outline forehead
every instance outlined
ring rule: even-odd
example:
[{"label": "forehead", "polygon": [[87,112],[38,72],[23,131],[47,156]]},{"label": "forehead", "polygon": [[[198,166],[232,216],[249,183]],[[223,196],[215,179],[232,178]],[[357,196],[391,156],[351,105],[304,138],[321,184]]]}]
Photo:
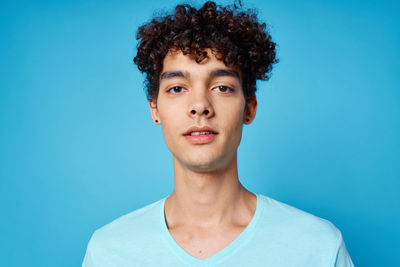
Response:
[{"label": "forehead", "polygon": [[164,72],[175,71],[180,71],[190,73],[194,73],[199,74],[203,72],[205,73],[209,73],[216,69],[223,70],[232,70],[240,74],[240,70],[235,66],[226,66],[224,62],[216,57],[216,55],[209,48],[204,51],[207,52],[207,57],[200,62],[196,62],[193,56],[189,54],[185,56],[180,50],[176,51],[170,50],[165,57],[163,61],[163,68],[161,72],[161,76]]}]

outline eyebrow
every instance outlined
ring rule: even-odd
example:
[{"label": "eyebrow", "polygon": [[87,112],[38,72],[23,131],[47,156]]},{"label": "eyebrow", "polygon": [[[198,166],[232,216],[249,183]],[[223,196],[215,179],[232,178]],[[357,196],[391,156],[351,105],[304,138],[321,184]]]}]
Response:
[{"label": "eyebrow", "polygon": [[183,73],[182,71],[167,71],[163,73],[162,73],[160,77],[160,80],[167,79],[169,79],[177,77],[189,78],[190,76],[191,75],[187,72]]},{"label": "eyebrow", "polygon": [[215,69],[217,70],[213,70],[210,74],[211,77],[213,78],[217,77],[226,76],[237,78],[239,80],[240,80],[240,76],[239,72],[236,71],[231,69]]},{"label": "eyebrow", "polygon": [[[236,71],[231,69],[217,69],[210,72],[210,76],[211,78],[227,76],[236,78],[240,81],[240,76],[239,72]],[[174,78],[179,77],[186,78],[190,78],[190,74],[189,72],[175,71],[167,71],[163,73],[162,73],[160,77],[160,80],[162,80]]]}]

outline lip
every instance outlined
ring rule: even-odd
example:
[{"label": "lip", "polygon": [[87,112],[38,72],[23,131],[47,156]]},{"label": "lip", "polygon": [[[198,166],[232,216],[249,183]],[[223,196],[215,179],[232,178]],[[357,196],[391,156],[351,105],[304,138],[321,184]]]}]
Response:
[{"label": "lip", "polygon": [[[206,144],[212,142],[218,133],[218,132],[211,128],[206,126],[202,127],[192,126],[194,127],[190,127],[183,135],[187,140],[193,144]],[[200,135],[194,136],[192,136],[189,134],[193,132],[211,132],[211,134]]]},{"label": "lip", "polygon": [[214,134],[218,134],[218,132],[211,128],[207,126],[200,127],[194,126],[191,127],[182,135],[186,136],[193,132],[212,132]]}]

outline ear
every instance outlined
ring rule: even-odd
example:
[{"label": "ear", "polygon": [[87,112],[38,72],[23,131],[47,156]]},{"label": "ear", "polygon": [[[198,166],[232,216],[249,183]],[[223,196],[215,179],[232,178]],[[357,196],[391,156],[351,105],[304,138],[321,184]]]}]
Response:
[{"label": "ear", "polygon": [[254,119],[256,115],[257,107],[257,100],[255,94],[250,101],[246,104],[245,110],[243,118],[243,123],[246,124],[250,124]]},{"label": "ear", "polygon": [[160,120],[158,111],[157,104],[156,100],[150,100],[149,105],[151,115],[152,119],[155,124],[160,124]]}]

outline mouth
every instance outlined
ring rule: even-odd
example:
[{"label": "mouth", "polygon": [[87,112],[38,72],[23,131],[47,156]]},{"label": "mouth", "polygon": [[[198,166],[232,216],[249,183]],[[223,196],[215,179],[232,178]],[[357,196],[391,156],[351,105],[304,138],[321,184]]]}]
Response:
[{"label": "mouth", "polygon": [[191,127],[182,135],[187,136],[193,136],[210,135],[216,135],[219,133],[217,132],[211,128],[207,127]]},{"label": "mouth", "polygon": [[206,144],[212,142],[218,133],[218,132],[208,127],[191,127],[183,134],[186,138],[187,140],[193,144]]}]

